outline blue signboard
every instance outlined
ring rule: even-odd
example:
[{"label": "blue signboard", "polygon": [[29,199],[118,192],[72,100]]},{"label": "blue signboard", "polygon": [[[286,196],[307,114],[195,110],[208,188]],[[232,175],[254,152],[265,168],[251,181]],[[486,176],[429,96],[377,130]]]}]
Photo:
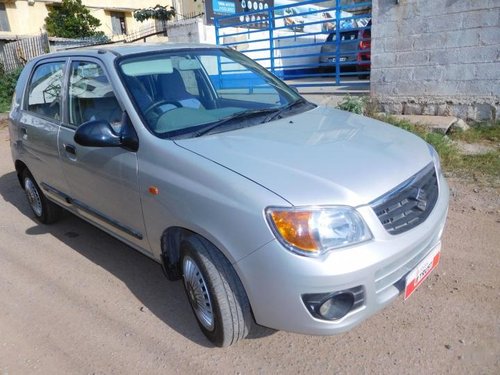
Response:
[{"label": "blue signboard", "polygon": [[227,1],[213,0],[212,2],[213,6],[213,10],[215,14],[220,15],[231,15],[236,13],[236,4],[232,1]]},{"label": "blue signboard", "polygon": [[[213,24],[214,17],[241,14],[239,21],[242,22],[246,22],[245,26],[249,28],[265,28],[268,26],[267,15],[267,10],[274,6],[274,0],[205,0],[205,10],[207,22],[209,24]],[[246,15],[245,13],[250,13],[250,15]]]}]

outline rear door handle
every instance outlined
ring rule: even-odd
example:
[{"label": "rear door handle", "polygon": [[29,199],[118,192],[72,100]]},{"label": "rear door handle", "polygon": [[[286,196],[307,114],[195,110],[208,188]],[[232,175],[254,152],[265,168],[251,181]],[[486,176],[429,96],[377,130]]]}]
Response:
[{"label": "rear door handle", "polygon": [[76,149],[74,145],[64,145],[64,147],[67,153],[74,155],[76,155]]}]

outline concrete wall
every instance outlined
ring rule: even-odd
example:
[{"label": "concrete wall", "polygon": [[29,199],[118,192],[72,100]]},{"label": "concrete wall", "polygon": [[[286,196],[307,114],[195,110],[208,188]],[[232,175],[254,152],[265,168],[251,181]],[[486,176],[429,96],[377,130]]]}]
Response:
[{"label": "concrete wall", "polygon": [[204,21],[202,17],[190,19],[170,22],[167,24],[168,34],[168,39],[170,42],[181,43],[202,43],[215,44],[215,31],[213,26],[208,26],[204,24]]},{"label": "concrete wall", "polygon": [[444,115],[452,115],[465,119],[481,120],[500,119],[500,0],[399,0],[399,4],[394,0],[373,0],[372,58],[371,75],[371,95],[378,100],[383,110],[390,113]]}]

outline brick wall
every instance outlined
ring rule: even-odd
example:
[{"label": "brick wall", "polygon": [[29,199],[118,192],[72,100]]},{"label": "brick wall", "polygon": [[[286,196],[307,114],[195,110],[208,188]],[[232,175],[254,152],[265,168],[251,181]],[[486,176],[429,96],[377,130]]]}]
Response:
[{"label": "brick wall", "polygon": [[481,120],[500,119],[500,0],[399,0],[399,4],[394,0],[373,0],[372,58],[371,75],[371,95],[378,100],[383,111],[391,113],[445,115],[452,115],[465,119]]}]

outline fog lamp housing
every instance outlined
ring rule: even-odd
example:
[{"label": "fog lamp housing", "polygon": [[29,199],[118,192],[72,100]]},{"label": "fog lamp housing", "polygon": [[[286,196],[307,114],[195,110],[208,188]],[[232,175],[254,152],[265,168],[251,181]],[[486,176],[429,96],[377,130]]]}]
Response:
[{"label": "fog lamp housing", "polygon": [[351,309],[353,305],[354,301],[354,296],[350,293],[344,293],[327,298],[323,303],[321,303],[317,309],[317,313],[324,319],[329,320],[337,320],[343,318]]},{"label": "fog lamp housing", "polygon": [[364,304],[364,289],[360,286],[350,289],[336,292],[315,294],[306,294],[302,296],[303,301],[308,310],[314,317],[322,320],[335,321],[342,319],[344,317],[350,312],[360,307]]}]

